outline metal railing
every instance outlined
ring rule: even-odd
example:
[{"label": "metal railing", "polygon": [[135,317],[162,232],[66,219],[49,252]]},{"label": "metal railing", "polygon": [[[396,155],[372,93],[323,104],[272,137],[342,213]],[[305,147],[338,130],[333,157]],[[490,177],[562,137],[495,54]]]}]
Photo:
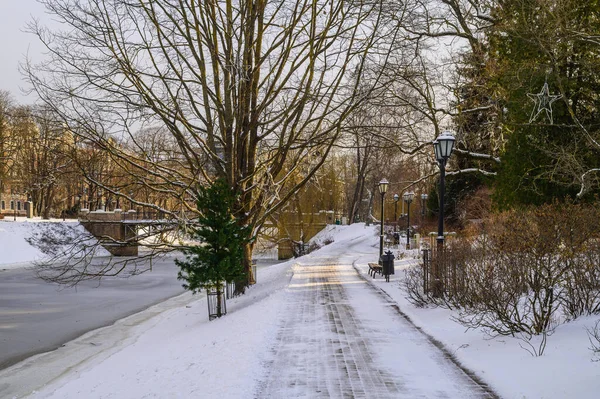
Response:
[{"label": "metal railing", "polygon": [[451,245],[445,245],[441,254],[436,246],[422,250],[423,284],[423,289],[425,293],[432,292],[435,296],[447,295],[452,296],[461,294],[466,289],[466,276],[463,263],[460,262],[459,255]]}]

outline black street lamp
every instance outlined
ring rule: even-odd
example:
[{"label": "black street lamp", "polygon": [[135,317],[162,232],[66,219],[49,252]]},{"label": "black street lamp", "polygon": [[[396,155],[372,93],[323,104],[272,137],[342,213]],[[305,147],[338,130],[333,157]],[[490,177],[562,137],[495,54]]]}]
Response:
[{"label": "black street lamp", "polygon": [[[455,137],[451,131],[443,131],[433,143],[436,161],[437,160],[440,170],[439,199],[439,212],[438,229],[437,244],[438,260],[441,259],[444,246],[444,230],[443,226],[444,220],[445,173],[445,167],[454,147]],[[441,267],[438,265],[434,273],[435,283],[434,296],[441,296],[442,289],[441,284],[441,280],[439,275]]]},{"label": "black street lamp", "polygon": [[444,214],[445,179],[445,169],[447,161],[451,154],[454,146],[455,138],[451,131],[445,131],[433,142],[436,160],[437,160],[440,170],[439,204],[438,238],[437,236],[438,247],[443,246],[444,242],[443,222]]},{"label": "black street lamp", "polygon": [[394,210],[394,232],[398,231],[397,230],[397,225],[398,221],[397,214],[397,204],[400,198],[398,194],[394,194],[393,198],[394,200],[395,205]]},{"label": "black street lamp", "polygon": [[103,210],[103,205],[102,200],[103,190],[100,188],[99,187],[97,191],[96,210]]},{"label": "black street lamp", "polygon": [[410,205],[414,198],[414,192],[410,191],[412,192],[408,192],[404,193],[403,198],[404,200],[407,204],[407,240],[406,249],[409,250],[410,248]]},{"label": "black street lamp", "polygon": [[88,195],[88,191],[87,187],[84,187],[83,190],[83,204],[85,209],[89,209],[89,207],[90,199]]},{"label": "black street lamp", "polygon": [[384,231],[384,197],[389,185],[388,179],[383,178],[379,183],[378,187],[381,195],[381,217],[380,238],[379,259],[381,260],[383,253]]},{"label": "black street lamp", "polygon": [[428,198],[428,194],[424,193],[422,194],[421,195],[421,229],[425,228],[424,227],[424,219],[426,206],[426,202]]}]

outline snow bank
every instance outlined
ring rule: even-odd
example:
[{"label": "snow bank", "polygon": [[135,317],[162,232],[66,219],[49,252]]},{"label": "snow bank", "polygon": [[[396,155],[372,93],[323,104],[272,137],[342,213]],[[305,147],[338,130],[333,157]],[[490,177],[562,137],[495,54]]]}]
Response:
[{"label": "snow bank", "polygon": [[366,235],[374,236],[374,232],[373,227],[368,227],[363,223],[357,223],[350,225],[328,225],[311,239],[309,240],[309,244],[317,244],[320,248],[333,242],[340,243],[347,241],[352,241],[358,238],[362,238]]},{"label": "snow bank", "polygon": [[[40,261],[49,256],[55,256],[67,250],[74,241],[83,239],[82,243],[89,245],[97,243],[78,221],[47,220],[19,218],[15,221],[11,218],[0,220],[0,269],[8,269],[28,266],[36,261]],[[108,252],[102,249],[98,254],[103,256],[108,255]]]},{"label": "snow bank", "polygon": [[[454,355],[460,363],[473,372],[496,391],[503,398],[598,398],[600,390],[600,362],[595,361],[585,328],[593,327],[600,316],[585,317],[573,322],[559,325],[554,334],[549,337],[545,353],[539,357],[533,357],[525,348],[529,346],[524,340],[512,337],[501,337],[491,338],[479,330],[468,330],[451,319],[454,313],[450,310],[438,308],[417,308],[408,301],[401,283],[407,268],[418,263],[416,250],[406,251],[402,249],[403,259],[395,261],[395,273],[388,284],[380,275],[375,280],[368,275],[368,262],[373,262],[375,254],[361,256],[357,252],[356,268],[371,284],[384,291],[398,304],[402,312],[427,334],[443,344],[450,354]],[[377,244],[375,238],[363,247],[365,252]]]},{"label": "snow bank", "polygon": [[[127,398],[149,397],[208,398],[237,398],[252,397],[252,393],[258,389],[257,384],[266,374],[266,358],[276,338],[278,321],[277,315],[283,302],[281,296],[291,277],[292,261],[258,269],[257,285],[248,289],[245,295],[227,301],[228,316],[208,322],[206,294],[202,292],[193,297],[188,293],[170,300],[178,304],[177,308],[164,311],[153,317],[144,317],[143,313],[156,314],[156,307],[117,322],[114,326],[89,333],[57,350],[67,353],[85,346],[89,351],[89,343],[100,341],[106,352],[93,356],[89,362],[77,364],[70,373],[31,395],[36,398],[59,398],[63,399],[87,397],[100,398],[118,397]],[[105,336],[114,335],[127,338],[112,343],[94,336],[101,333]],[[45,354],[34,359],[40,365],[45,362]],[[186,306],[182,306],[181,298],[190,297]],[[111,334],[106,332],[111,329],[116,331]]]}]

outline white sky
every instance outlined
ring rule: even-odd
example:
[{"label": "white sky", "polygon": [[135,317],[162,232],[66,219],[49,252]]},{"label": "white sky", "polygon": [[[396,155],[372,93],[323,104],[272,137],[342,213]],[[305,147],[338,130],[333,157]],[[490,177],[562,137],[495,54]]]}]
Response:
[{"label": "white sky", "polygon": [[26,24],[31,21],[34,17],[46,24],[52,20],[46,15],[44,7],[35,0],[0,0],[0,90],[6,90],[10,92],[18,103],[25,104],[33,103],[35,99],[33,95],[25,96],[21,89],[27,87],[18,69],[19,62],[23,62],[27,54],[34,60],[40,60],[43,56],[43,47],[34,35],[24,32]]}]

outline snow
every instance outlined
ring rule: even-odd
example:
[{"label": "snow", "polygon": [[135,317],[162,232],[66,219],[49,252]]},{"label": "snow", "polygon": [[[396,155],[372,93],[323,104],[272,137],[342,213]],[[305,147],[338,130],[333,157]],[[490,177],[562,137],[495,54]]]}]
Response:
[{"label": "snow", "polygon": [[[347,293],[344,303],[352,306],[355,315],[375,326],[373,334],[398,336],[397,342],[375,345],[371,356],[393,375],[402,372],[410,387],[435,395],[430,379],[426,377],[432,357],[424,349],[412,350],[401,346],[408,338],[406,329],[389,316],[390,304],[396,304],[408,321],[422,331],[429,342],[438,341],[462,366],[471,371],[503,398],[596,398],[600,389],[600,362],[594,362],[585,328],[593,326],[599,316],[584,318],[559,326],[549,339],[545,354],[536,358],[520,347],[524,342],[513,337],[490,338],[477,330],[468,330],[451,320],[452,311],[436,308],[417,308],[408,302],[400,284],[405,269],[416,262],[417,251],[402,251],[406,255],[395,263],[396,273],[387,284],[379,275],[375,280],[367,275],[367,263],[375,261],[378,251],[377,226],[366,227],[362,223],[348,226],[329,226],[311,241],[322,244],[332,238],[333,242],[302,258],[259,269],[257,283],[243,296],[227,301],[228,315],[209,323],[205,294],[184,294],[104,328],[89,333],[53,352],[36,356],[0,372],[0,381],[9,385],[25,374],[34,381],[14,397],[21,397],[35,389],[31,396],[35,398],[187,397],[226,398],[262,397],[256,394],[261,392],[272,375],[290,375],[283,369],[293,363],[275,361],[282,330],[282,320],[294,307],[294,291],[306,288],[301,278],[312,264],[338,259],[355,267],[338,269]],[[0,222],[0,243],[3,263],[25,262],[41,255],[34,248],[23,242],[31,226],[18,227],[16,223]],[[367,294],[362,291],[370,285],[386,293],[390,303],[375,309],[366,305]],[[307,328],[316,339],[330,337],[331,332]],[[296,386],[295,397],[311,397],[311,392]],[[319,323],[326,323],[325,316],[311,315]],[[357,270],[363,278],[352,277]]]},{"label": "snow", "polygon": [[309,243],[315,243],[323,247],[327,241],[339,242],[343,243],[365,235],[375,237],[379,237],[378,232],[374,232],[373,227],[368,227],[363,223],[355,224],[349,226],[339,225],[328,225],[311,239],[310,238]]},{"label": "snow", "polygon": [[587,317],[565,324],[559,325],[554,334],[549,337],[544,356],[534,357],[524,349],[528,345],[518,338],[508,337],[498,337],[493,339],[478,330],[468,330],[452,320],[453,311],[437,308],[417,308],[408,301],[400,283],[404,274],[403,270],[416,263],[417,250],[403,251],[405,258],[395,261],[395,275],[391,276],[390,283],[386,283],[382,278],[370,279],[367,262],[372,261],[372,256],[364,255],[357,258],[355,266],[371,283],[383,290],[397,303],[404,314],[426,333],[442,343],[466,368],[472,371],[504,398],[597,398],[600,391],[600,362],[596,362],[591,351],[586,328],[593,327],[599,316]]},{"label": "snow", "polygon": [[[65,398],[116,397],[132,398],[142,397],[244,397],[245,393],[261,375],[260,357],[255,356],[255,351],[271,340],[274,333],[274,315],[278,308],[277,293],[265,293],[264,288],[253,290],[248,297],[240,301],[233,300],[228,304],[229,316],[208,323],[205,299],[197,297],[185,307],[160,314],[157,318],[134,327],[131,332],[134,340],[120,344],[120,350],[99,364],[84,365],[72,374],[73,380],[66,379],[67,384],[53,392],[52,386],[38,393],[33,397]],[[271,274],[278,275],[280,281],[285,281],[286,266],[272,267]],[[240,326],[247,326],[250,321],[252,328],[240,333]],[[251,301],[257,301],[258,306],[245,306]],[[61,386],[63,382],[59,381],[55,386]]]},{"label": "snow", "polygon": [[[76,220],[70,220],[54,219],[44,220],[40,218],[36,218],[28,219],[24,217],[17,217],[15,222],[12,217],[6,217],[0,220],[0,270],[18,268],[29,266],[33,262],[42,260],[48,256],[56,253],[65,247],[63,246],[50,244],[49,246],[34,246],[30,244],[31,239],[38,238],[72,237],[87,233],[82,225]],[[108,251],[101,251],[98,255],[108,255]]]}]

